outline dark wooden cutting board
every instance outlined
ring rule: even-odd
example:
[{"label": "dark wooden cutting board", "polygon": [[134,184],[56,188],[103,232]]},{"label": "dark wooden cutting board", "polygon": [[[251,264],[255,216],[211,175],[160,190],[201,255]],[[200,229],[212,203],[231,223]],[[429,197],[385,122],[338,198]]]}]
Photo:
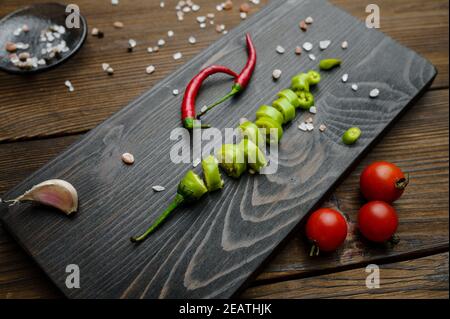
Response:
[{"label": "dark wooden cutting board", "polygon": [[[383,133],[429,86],[436,74],[435,68],[426,60],[378,31],[367,29],[363,23],[324,1],[312,0],[298,1],[290,0],[273,2],[153,88],[89,133],[80,141],[5,195],[5,199],[15,197],[43,180],[57,178],[68,180],[79,190],[80,210],[70,219],[46,207],[24,204],[1,209],[0,216],[4,225],[68,298],[225,298],[233,296],[289,234],[293,232],[303,217],[318,205],[324,197]],[[252,33],[259,55],[258,65],[250,86],[241,96],[211,113],[205,120],[219,128],[235,127],[242,116],[252,118],[259,105],[270,103],[278,91],[289,86],[290,78],[297,73],[315,68],[321,58],[340,57],[345,61],[341,68],[323,74],[323,81],[314,91],[318,113],[315,117],[316,128],[321,122],[327,125],[327,132],[302,132],[297,129],[298,122],[311,114],[299,113],[295,122],[287,126],[280,147],[280,166],[276,175],[262,176],[245,175],[238,181],[227,178],[224,190],[207,196],[199,203],[179,209],[158,232],[138,247],[130,243],[129,237],[143,231],[161,212],[173,197],[179,180],[192,166],[185,164],[172,164],[168,154],[175,142],[170,140],[170,131],[180,125],[179,111],[182,95],[175,97],[171,93],[174,88],[183,88],[194,74],[207,64],[220,63],[239,71],[246,60],[244,32]],[[209,81],[202,92],[198,106],[210,103],[229,89],[232,82],[220,78]],[[68,264],[78,264],[81,274],[81,289],[68,289],[65,284]],[[341,133],[351,126],[359,126],[363,132],[362,138],[351,148],[340,142]],[[304,52],[301,57],[294,55],[294,47],[307,41],[312,42],[317,61],[311,61]],[[133,153],[137,160],[132,167],[123,165],[119,156],[126,151]],[[308,16],[316,20],[307,33],[300,31],[297,23]],[[318,47],[318,41],[332,39],[330,47],[323,52]],[[274,68],[283,70],[282,78],[274,83],[271,76]],[[369,99],[369,91],[375,87],[381,89],[378,99]],[[164,185],[167,190],[161,193],[152,192],[153,185]],[[288,49],[284,55],[277,54],[275,49],[278,44]],[[349,74],[349,83],[343,84],[340,79],[345,72]],[[344,51],[340,45],[346,39],[350,47]],[[354,82],[360,86],[356,93],[349,87]]]}]

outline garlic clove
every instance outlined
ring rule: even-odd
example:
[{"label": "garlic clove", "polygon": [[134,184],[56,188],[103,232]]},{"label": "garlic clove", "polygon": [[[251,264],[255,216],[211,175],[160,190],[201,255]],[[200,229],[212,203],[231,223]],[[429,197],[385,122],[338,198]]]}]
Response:
[{"label": "garlic clove", "polygon": [[22,195],[13,200],[5,201],[13,204],[23,201],[32,201],[56,208],[68,215],[78,210],[78,195],[76,190],[73,185],[66,181],[57,179],[48,180],[34,186]]}]

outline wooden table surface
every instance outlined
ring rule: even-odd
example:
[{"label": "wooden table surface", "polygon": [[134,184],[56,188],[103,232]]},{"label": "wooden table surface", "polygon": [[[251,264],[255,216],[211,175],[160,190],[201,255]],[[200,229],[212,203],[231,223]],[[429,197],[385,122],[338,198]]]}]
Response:
[{"label": "wooden table surface", "polygon": [[[437,68],[439,73],[431,88],[401,119],[324,202],[324,206],[335,206],[350,219],[351,232],[343,248],[334,254],[312,258],[308,257],[308,246],[301,234],[289,240],[241,294],[242,298],[448,298],[449,201],[449,105],[448,72],[449,1],[445,0],[422,1],[416,0],[378,0],[381,11],[381,31],[428,58]],[[196,0],[201,6],[201,12],[188,14],[183,22],[177,21],[174,8],[176,1],[167,0],[164,10],[159,7],[159,0],[145,1],[121,0],[119,6],[112,6],[108,0],[102,1],[77,0],[82,12],[87,17],[90,28],[97,27],[104,31],[106,37],[99,39],[89,36],[83,49],[69,62],[50,72],[26,78],[0,73],[0,194],[5,192],[62,151],[88,131],[157,83],[221,36],[211,25],[201,30],[194,17],[211,12],[216,13],[215,24],[224,23],[229,30],[240,22],[238,6],[244,1],[234,0],[233,11],[215,12],[215,5],[220,1]],[[376,160],[387,160],[397,164],[411,175],[411,183],[405,194],[395,205],[400,217],[399,235],[402,241],[394,247],[374,246],[359,238],[353,227],[361,201],[358,191],[358,177],[365,165]],[[4,230],[0,228],[0,298],[57,298],[62,296],[45,275]],[[366,18],[365,7],[371,1],[355,0],[331,0],[335,4],[361,19]],[[380,266],[381,285],[379,289],[366,289],[366,264],[376,264]],[[157,53],[149,55],[144,49],[167,35],[167,30],[173,30],[176,35]],[[30,2],[26,0],[5,0],[0,7],[0,17]],[[135,38],[140,45],[134,54],[125,53],[128,38]],[[109,77],[101,69],[101,63],[107,62],[115,68],[115,74]],[[74,84],[75,92],[69,93],[63,82],[68,79]],[[156,65],[156,72],[150,76],[144,72],[148,64]],[[175,63],[171,57],[177,51],[183,52],[183,59]],[[122,29],[113,29],[113,21],[122,21],[126,26]],[[260,9],[268,0],[263,0],[259,6],[252,5],[251,14]],[[198,42],[191,46],[187,41],[190,35],[196,36]]]}]

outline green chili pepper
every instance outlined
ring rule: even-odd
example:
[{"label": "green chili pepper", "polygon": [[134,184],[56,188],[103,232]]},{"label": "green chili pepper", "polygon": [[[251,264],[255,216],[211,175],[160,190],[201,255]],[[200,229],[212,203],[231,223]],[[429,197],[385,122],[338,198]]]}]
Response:
[{"label": "green chili pepper", "polygon": [[227,175],[233,178],[238,178],[245,172],[247,168],[247,164],[245,160],[245,154],[243,148],[233,144],[224,144],[221,148],[217,153],[217,158],[219,162],[220,167],[225,171]]},{"label": "green chili pepper", "polygon": [[253,143],[252,141],[248,140],[242,140],[239,146],[243,148],[245,156],[248,166],[249,166],[253,169],[259,173],[261,169],[267,165],[267,161],[264,154],[263,153],[258,146]]},{"label": "green chili pepper", "polygon": [[131,237],[131,242],[138,243],[143,241],[161,225],[166,219],[177,207],[186,202],[191,202],[195,201],[199,199],[208,192],[208,190],[203,181],[197,174],[190,170],[187,173],[181,181],[178,186],[177,194],[172,202],[169,206],[146,231],[146,232],[139,236],[135,237]]},{"label": "green chili pepper", "polygon": [[299,91],[297,90],[309,92],[310,90],[310,85],[309,78],[308,74],[304,73],[300,73],[292,78],[291,83],[291,88],[295,91]]},{"label": "green chili pepper", "polygon": [[262,117],[266,117],[270,118],[274,120],[280,124],[283,124],[284,118],[282,113],[281,113],[275,108],[271,106],[265,105],[263,105],[257,110],[256,115],[256,119],[258,119]]},{"label": "green chili pepper", "polygon": [[342,61],[343,60],[337,59],[324,59],[326,60],[321,60],[319,64],[320,69],[325,70],[329,70],[333,68],[341,65]]},{"label": "green chili pepper", "polygon": [[[283,133],[283,131],[282,127],[280,123],[270,118],[266,117],[263,117],[256,120],[255,124],[260,128],[265,129],[266,138],[266,142],[269,143],[277,143],[281,140]],[[276,138],[270,134],[271,130],[271,129],[275,129],[277,134]]]},{"label": "green chili pepper", "polygon": [[343,135],[342,139],[345,144],[350,145],[351,145],[357,142],[361,135],[361,130],[357,127],[353,127],[349,129],[343,134]]},{"label": "green chili pepper", "polygon": [[257,145],[259,145],[260,141],[264,141],[266,139],[265,138],[261,133],[257,125],[252,122],[248,121],[240,125],[239,128],[242,132],[242,136],[244,139],[248,139],[255,143]]},{"label": "green chili pepper", "polygon": [[210,155],[202,161],[202,166],[204,178],[209,192],[212,192],[223,188],[224,184],[224,181],[222,180],[218,165],[218,161],[217,160],[214,156]]},{"label": "green chili pepper", "polygon": [[285,89],[278,93],[278,97],[282,98],[286,98],[296,109],[299,106],[300,102],[297,95],[296,96],[295,92],[289,89]]},{"label": "green chili pepper", "polygon": [[314,105],[314,96],[309,92],[301,91],[297,91],[296,94],[298,95],[300,102],[300,108],[307,110]]},{"label": "green chili pepper", "polygon": [[310,85],[317,85],[321,80],[321,74],[316,71],[312,70],[307,73]]},{"label": "green chili pepper", "polygon": [[272,106],[278,110],[283,116],[283,124],[285,124],[291,121],[295,118],[296,114],[295,107],[285,98],[280,98],[272,103]]}]

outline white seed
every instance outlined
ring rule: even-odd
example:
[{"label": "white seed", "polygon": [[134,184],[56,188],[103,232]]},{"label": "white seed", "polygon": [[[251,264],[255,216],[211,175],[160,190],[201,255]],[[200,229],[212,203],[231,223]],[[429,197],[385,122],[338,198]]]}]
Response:
[{"label": "white seed", "polygon": [[149,65],[146,69],[146,73],[149,74],[155,73],[153,72],[156,70],[155,66],[151,65]]},{"label": "white seed", "polygon": [[224,31],[226,27],[225,26],[224,24],[221,24],[216,26],[216,31],[219,33]]},{"label": "white seed", "polygon": [[102,63],[102,67],[103,71],[105,71],[111,66],[107,63]]},{"label": "white seed", "polygon": [[195,4],[193,5],[192,6],[192,11],[196,12],[200,10],[200,6],[196,4]]},{"label": "white seed", "polygon": [[280,69],[275,69],[272,74],[272,76],[274,80],[278,80],[281,76],[282,72]]},{"label": "white seed", "polygon": [[185,13],[187,13],[191,12],[191,8],[189,7],[183,7],[182,11]]},{"label": "white seed", "polygon": [[178,52],[173,55],[174,60],[178,60],[182,58],[182,53],[180,52]]},{"label": "white seed", "polygon": [[308,17],[304,20],[306,24],[312,24],[314,21],[314,19],[310,16]]},{"label": "white seed", "polygon": [[111,4],[114,5],[118,5],[119,4],[119,0],[111,0]]},{"label": "white seed", "polygon": [[196,19],[198,23],[204,23],[206,21],[206,17],[204,16],[198,16]]},{"label": "white seed", "polygon": [[306,132],[307,130],[307,128],[306,123],[301,123],[298,127],[299,129]]},{"label": "white seed", "polygon": [[179,90],[178,89],[174,89],[172,92],[174,96],[177,96],[179,94]]},{"label": "white seed", "polygon": [[135,160],[134,156],[130,153],[126,153],[122,154],[121,158],[124,163],[128,165],[132,165],[135,161]]},{"label": "white seed", "polygon": [[306,42],[303,44],[303,48],[304,50],[309,52],[310,51],[313,49],[313,44],[309,42]]},{"label": "white seed", "polygon": [[369,94],[371,98],[375,98],[379,96],[380,92],[379,89],[375,88],[376,89],[371,90]]},{"label": "white seed", "polygon": [[152,53],[153,52],[153,48],[152,47],[148,47],[147,50],[148,53]]},{"label": "white seed", "polygon": [[129,39],[128,44],[128,46],[129,50],[133,50],[136,47],[137,43],[134,39]]},{"label": "white seed", "polygon": [[319,127],[319,129],[322,133],[323,132],[328,128],[323,124],[322,123]]},{"label": "white seed", "polygon": [[165,187],[158,185],[152,187],[153,191],[157,192],[161,192],[165,190]]},{"label": "white seed", "polygon": [[310,107],[309,112],[312,114],[316,114],[317,112],[317,108],[315,106],[311,106],[313,107]]},{"label": "white seed", "polygon": [[316,56],[313,54],[309,54],[308,57],[313,61],[317,60],[316,59]]},{"label": "white seed", "polygon": [[117,21],[113,23],[113,25],[115,28],[119,28],[119,29],[124,27],[124,24],[122,22],[118,21]]},{"label": "white seed", "polygon": [[320,41],[319,44],[320,49],[323,50],[327,49],[331,43],[331,41],[329,40],[323,40],[325,41]]},{"label": "white seed", "polygon": [[181,11],[177,11],[177,17],[178,21],[183,21],[184,19],[184,13]]},{"label": "white seed", "polygon": [[240,17],[243,21],[244,20],[247,18],[247,13],[243,12],[240,13]]},{"label": "white seed", "polygon": [[97,36],[99,33],[99,29],[97,28],[93,28],[91,32],[92,37],[93,36]]},{"label": "white seed", "polygon": [[115,74],[114,73],[114,69],[112,67],[108,67],[106,71],[108,74],[109,75]]},{"label": "white seed", "polygon": [[189,43],[191,44],[195,44],[196,42],[196,38],[194,36],[190,36],[188,40]]},{"label": "white seed", "polygon": [[223,10],[223,4],[219,4],[217,5],[216,6],[216,10],[220,12],[221,11]]},{"label": "white seed", "polygon": [[279,45],[276,47],[276,52],[280,54],[284,54],[285,52],[285,51],[284,47],[283,47]]},{"label": "white seed", "polygon": [[358,86],[357,84],[352,84],[352,86],[351,86],[353,91],[357,91],[359,87]]},{"label": "white seed", "polygon": [[159,47],[157,46],[156,46],[152,48],[153,52],[158,52],[159,51]]},{"label": "white seed", "polygon": [[196,167],[201,163],[201,159],[198,158],[194,160],[193,163],[193,167],[195,168]]},{"label": "white seed", "polygon": [[342,82],[345,83],[348,81],[349,75],[348,74],[344,74],[342,77]]},{"label": "white seed", "polygon": [[74,90],[74,88],[72,84],[69,80],[67,80],[65,81],[65,85],[69,90],[69,92],[73,92]]},{"label": "white seed", "polygon": [[46,63],[45,59],[39,59],[37,62],[38,65],[46,65]]},{"label": "white seed", "polygon": [[173,37],[174,35],[174,31],[170,30],[168,32],[168,37]]},{"label": "white seed", "polygon": [[14,37],[15,36],[19,36],[21,34],[22,30],[22,28],[19,28],[17,29],[13,32]]},{"label": "white seed", "polygon": [[342,49],[347,49],[348,47],[348,43],[349,42],[345,41],[344,42],[343,41],[341,45]]},{"label": "white seed", "polygon": [[157,45],[161,47],[165,45],[165,43],[166,43],[164,39],[160,39],[159,41],[158,39]]},{"label": "white seed", "polygon": [[201,29],[207,28],[206,27],[206,23],[202,23],[199,25]]},{"label": "white seed", "polygon": [[307,122],[306,127],[308,131],[313,131],[314,129],[314,125],[312,123],[308,123]]},{"label": "white seed", "polygon": [[208,13],[207,16],[208,19],[214,19],[215,18],[215,14],[213,13]]},{"label": "white seed", "polygon": [[164,8],[165,6],[165,4],[162,0],[160,3],[160,8]]}]

